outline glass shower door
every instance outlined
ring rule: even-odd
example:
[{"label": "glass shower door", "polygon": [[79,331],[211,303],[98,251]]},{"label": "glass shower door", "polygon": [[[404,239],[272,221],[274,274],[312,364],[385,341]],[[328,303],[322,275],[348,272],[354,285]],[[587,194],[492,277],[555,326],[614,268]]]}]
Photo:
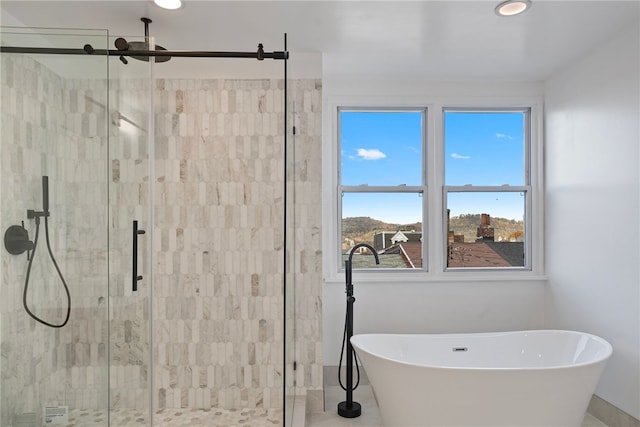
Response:
[{"label": "glass shower door", "polygon": [[[1,204],[0,215],[5,245],[1,253],[0,314],[0,425],[27,427],[53,425],[108,426],[108,307],[107,156],[108,134],[107,95],[108,91],[106,57],[15,53],[3,52],[0,56],[1,93],[0,178]],[[88,43],[101,50],[106,47],[106,31],[61,31],[2,28],[0,43],[4,46],[22,46],[47,48],[74,47],[80,49]]]},{"label": "glass shower door", "polygon": [[[109,61],[109,106],[110,128],[109,161],[109,222],[111,266],[110,271],[110,358],[110,394],[111,426],[138,427],[151,425],[150,387],[152,371],[151,366],[151,339],[150,335],[152,283],[151,260],[152,226],[150,208],[150,150],[153,130],[150,124],[151,98],[151,63],[128,58],[110,56]],[[113,49],[115,37],[110,37],[109,46]],[[129,42],[141,41],[134,38],[126,37]]]},{"label": "glass shower door", "polygon": [[[34,55],[2,52],[1,218],[4,231],[12,228],[10,250],[2,251],[0,315],[1,360],[0,365],[0,426],[66,425],[135,427],[172,425],[188,416],[193,425],[252,423],[282,425],[286,375],[295,376],[294,354],[284,346],[293,332],[294,310],[289,310],[288,328],[285,333],[285,275],[293,272],[286,266],[285,207],[284,81],[265,71],[266,61],[245,62],[250,77],[225,76],[203,79],[153,79],[151,62],[100,55]],[[90,44],[96,49],[112,49],[114,40],[105,33],[19,34],[11,37],[3,32],[2,44],[74,48]],[[29,317],[21,302],[28,270],[30,279],[26,306],[56,327],[47,326]],[[67,301],[57,265],[68,285],[71,305]],[[57,264],[47,249],[48,239]]]}]

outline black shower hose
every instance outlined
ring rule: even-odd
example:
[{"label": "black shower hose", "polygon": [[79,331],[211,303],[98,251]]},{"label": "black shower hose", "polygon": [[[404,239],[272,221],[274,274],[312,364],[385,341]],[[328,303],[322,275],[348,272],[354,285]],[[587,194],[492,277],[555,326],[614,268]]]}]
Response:
[{"label": "black shower hose", "polygon": [[54,328],[61,328],[66,325],[70,317],[71,305],[71,299],[69,289],[62,274],[53,254],[50,243],[47,216],[44,216],[45,232],[46,244],[51,258],[61,280],[67,297],[67,310],[65,320],[59,324],[50,323],[38,317],[28,308],[27,301],[27,296],[31,269],[35,255],[37,247],[39,232],[40,220],[39,216],[35,218],[36,224],[36,230],[33,245],[34,245],[31,256],[29,261],[25,280],[25,284],[23,294],[23,305],[27,313],[35,320],[47,326]]},{"label": "black shower hose", "polygon": [[[347,332],[348,313],[345,317],[345,323],[341,350],[340,359],[338,367],[338,382],[342,389],[346,391],[346,386],[343,385],[341,377],[341,372],[343,356],[345,351]],[[356,376],[357,380],[355,385],[352,390],[356,390],[359,385],[360,379],[360,375],[359,366],[357,362],[357,356],[355,352],[353,352],[357,375]]]}]

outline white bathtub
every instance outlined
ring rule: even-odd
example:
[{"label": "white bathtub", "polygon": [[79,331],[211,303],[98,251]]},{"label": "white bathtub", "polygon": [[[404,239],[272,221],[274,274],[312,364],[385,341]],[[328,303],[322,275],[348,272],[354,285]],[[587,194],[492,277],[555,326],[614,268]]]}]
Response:
[{"label": "white bathtub", "polygon": [[386,334],[369,334],[352,336],[351,341],[370,380],[385,426],[392,427],[435,426],[492,426],[579,427],[602,371],[612,352],[612,346],[602,338],[581,332],[550,330],[491,333],[402,335]]}]

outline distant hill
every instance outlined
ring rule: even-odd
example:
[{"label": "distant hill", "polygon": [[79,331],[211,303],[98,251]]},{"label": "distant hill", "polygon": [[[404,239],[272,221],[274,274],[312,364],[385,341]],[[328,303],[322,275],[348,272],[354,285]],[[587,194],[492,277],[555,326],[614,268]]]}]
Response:
[{"label": "distant hill", "polygon": [[[492,217],[490,220],[491,225],[494,229],[495,237],[495,241],[504,240],[509,240],[524,241],[524,222],[510,219]],[[457,234],[464,234],[465,238],[465,242],[473,242],[476,238],[477,229],[481,222],[481,214],[464,214],[459,216],[450,218],[450,229]]]},{"label": "distant hill", "polygon": [[[342,224],[343,236],[352,240],[356,243],[373,243],[373,237],[376,232],[385,231],[412,230],[418,231],[422,230],[422,225],[420,222],[408,224],[396,224],[388,223],[369,217],[351,217],[343,219]],[[491,225],[495,230],[495,240],[509,240],[514,237],[517,241],[523,241],[524,231],[524,222],[502,218],[491,218]],[[474,242],[476,238],[477,227],[480,225],[481,218],[481,214],[464,214],[457,217],[450,217],[450,229],[457,234],[464,234],[466,242]]]},{"label": "distant hill", "polygon": [[373,244],[373,237],[376,232],[383,231],[414,230],[418,231],[422,229],[422,223],[404,224],[394,224],[388,223],[368,217],[349,217],[342,220],[342,228],[343,236],[353,240],[357,243],[366,243]]}]

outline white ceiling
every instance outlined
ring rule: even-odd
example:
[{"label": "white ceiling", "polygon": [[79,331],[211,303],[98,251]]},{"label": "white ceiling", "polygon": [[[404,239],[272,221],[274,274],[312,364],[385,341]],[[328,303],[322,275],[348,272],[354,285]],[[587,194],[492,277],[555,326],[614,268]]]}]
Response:
[{"label": "white ceiling", "polygon": [[[110,35],[131,37],[144,35],[143,16],[151,18],[150,32],[158,44],[170,50],[254,51],[259,43],[263,43],[266,51],[282,50],[285,32],[293,64],[297,58],[323,58],[324,76],[395,78],[422,78],[438,80],[488,80],[539,81],[572,62],[626,26],[640,22],[640,0],[612,1],[534,0],[531,9],[523,15],[507,18],[497,16],[493,9],[500,0],[446,1],[268,1],[226,1],[184,0],[185,6],[177,11],[163,11],[150,1],[1,1],[1,25],[58,28],[108,29]],[[168,62],[177,66],[181,58]]]}]

